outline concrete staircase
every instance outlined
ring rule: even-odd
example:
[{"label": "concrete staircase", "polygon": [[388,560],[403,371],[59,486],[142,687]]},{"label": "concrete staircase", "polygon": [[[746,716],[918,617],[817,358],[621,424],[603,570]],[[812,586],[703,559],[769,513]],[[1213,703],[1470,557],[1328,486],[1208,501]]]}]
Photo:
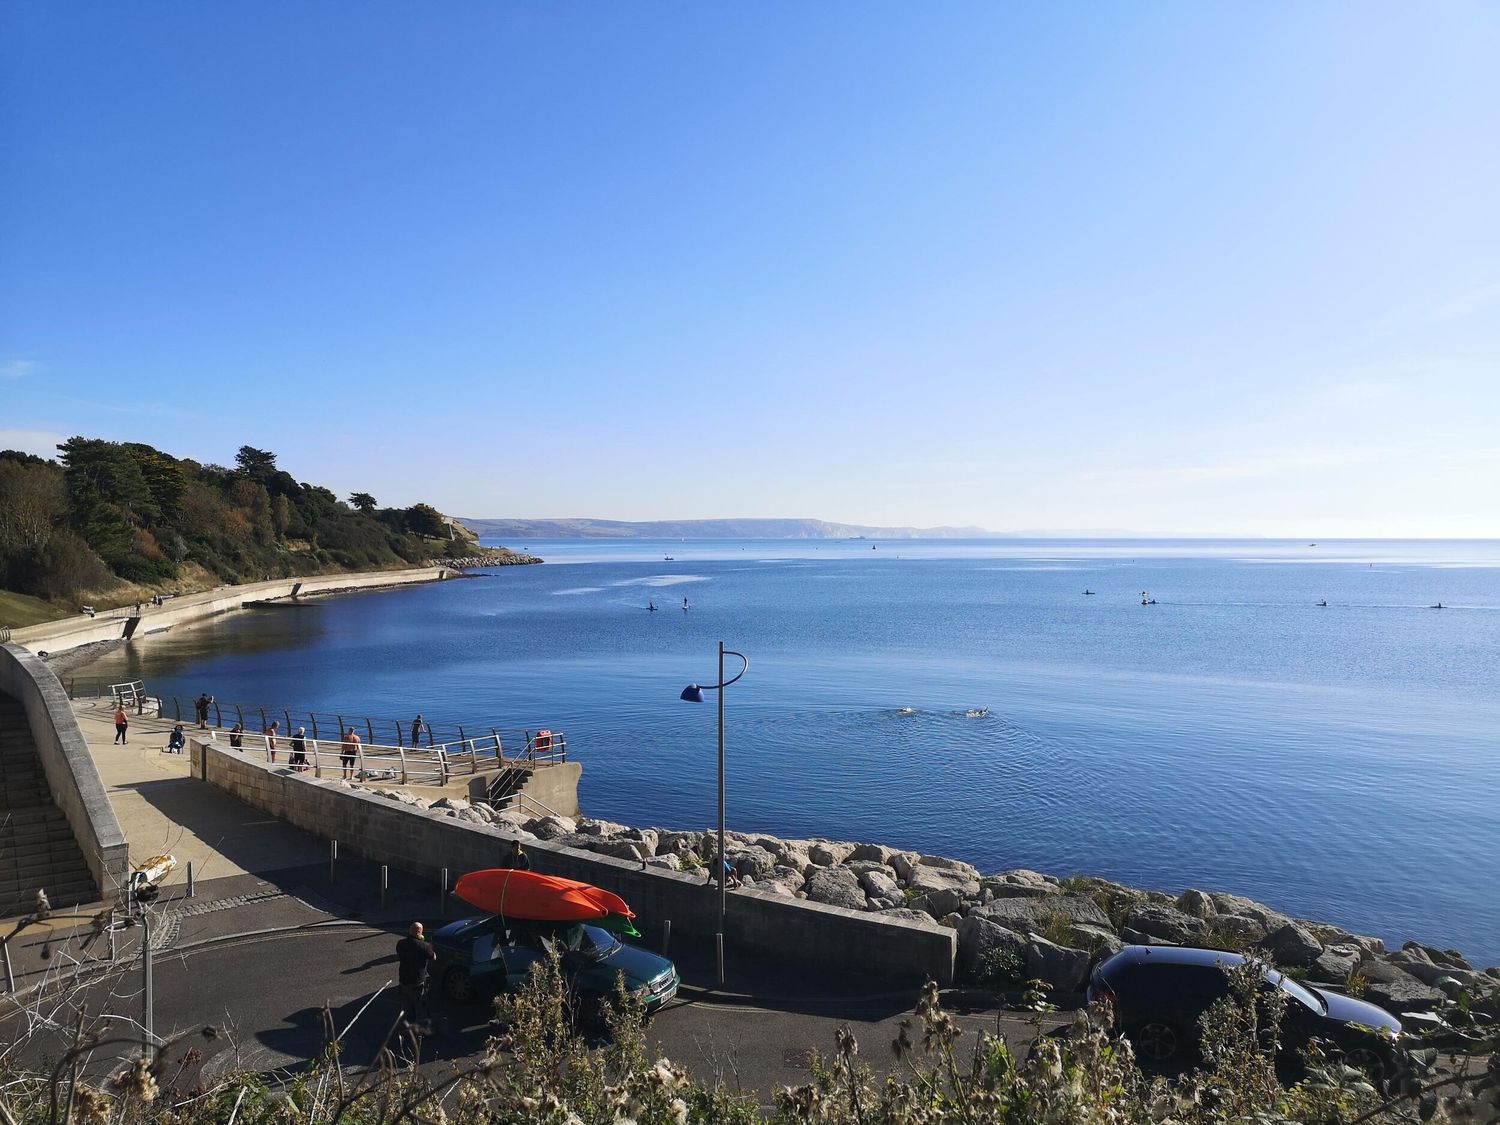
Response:
[{"label": "concrete staircase", "polygon": [[99,893],[82,852],[62,811],[53,803],[22,706],[12,698],[0,694],[0,918],[28,913],[34,906],[36,891],[44,888],[54,909],[99,901]]}]

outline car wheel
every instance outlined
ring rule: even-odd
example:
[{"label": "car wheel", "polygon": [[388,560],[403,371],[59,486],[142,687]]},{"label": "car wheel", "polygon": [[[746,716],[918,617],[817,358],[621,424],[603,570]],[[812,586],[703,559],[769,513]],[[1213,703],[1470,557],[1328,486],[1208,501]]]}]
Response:
[{"label": "car wheel", "polygon": [[472,978],[467,970],[456,965],[443,976],[443,992],[451,1000],[461,1003],[471,1000],[474,994],[474,986]]},{"label": "car wheel", "polygon": [[1171,1024],[1154,1019],[1138,1025],[1131,1033],[1129,1037],[1138,1057],[1152,1063],[1167,1063],[1181,1054],[1182,1044],[1179,1032]]}]

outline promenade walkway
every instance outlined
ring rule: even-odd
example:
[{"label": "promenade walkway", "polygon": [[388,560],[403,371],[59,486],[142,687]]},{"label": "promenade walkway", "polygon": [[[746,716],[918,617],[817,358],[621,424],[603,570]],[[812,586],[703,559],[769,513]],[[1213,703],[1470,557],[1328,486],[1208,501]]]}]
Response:
[{"label": "promenade walkway", "polygon": [[327,845],[279,820],[272,819],[213,786],[190,777],[190,755],[162,753],[174,724],[171,720],[131,715],[127,745],[114,745],[113,705],[106,699],[75,700],[74,711],[129,844],[131,864],[167,851],[178,859],[178,867],[162,885],[185,884],[190,861],[197,881],[276,870],[320,862],[327,857]]}]

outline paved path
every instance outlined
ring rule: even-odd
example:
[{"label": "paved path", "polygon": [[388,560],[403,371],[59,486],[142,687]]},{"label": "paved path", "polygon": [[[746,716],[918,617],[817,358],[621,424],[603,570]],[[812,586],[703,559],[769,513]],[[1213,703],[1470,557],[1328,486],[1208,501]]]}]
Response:
[{"label": "paved path", "polygon": [[125,745],[114,745],[113,708],[107,700],[79,700],[73,707],[129,845],[132,864],[165,851],[177,856],[178,866],[163,885],[186,884],[188,863],[192,862],[195,878],[199,881],[314,863],[327,856],[327,845],[302,831],[268,816],[218,789],[189,776],[190,756],[164,753],[173,721],[132,715]]}]

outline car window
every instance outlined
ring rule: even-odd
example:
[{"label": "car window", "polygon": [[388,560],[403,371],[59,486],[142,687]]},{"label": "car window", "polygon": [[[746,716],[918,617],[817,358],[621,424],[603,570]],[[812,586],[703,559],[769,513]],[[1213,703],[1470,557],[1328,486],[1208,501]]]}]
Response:
[{"label": "car window", "polygon": [[1322,1014],[1325,1010],[1325,1006],[1317,996],[1304,986],[1281,973],[1274,970],[1268,970],[1266,976],[1268,982],[1275,985],[1314,1012]]}]

